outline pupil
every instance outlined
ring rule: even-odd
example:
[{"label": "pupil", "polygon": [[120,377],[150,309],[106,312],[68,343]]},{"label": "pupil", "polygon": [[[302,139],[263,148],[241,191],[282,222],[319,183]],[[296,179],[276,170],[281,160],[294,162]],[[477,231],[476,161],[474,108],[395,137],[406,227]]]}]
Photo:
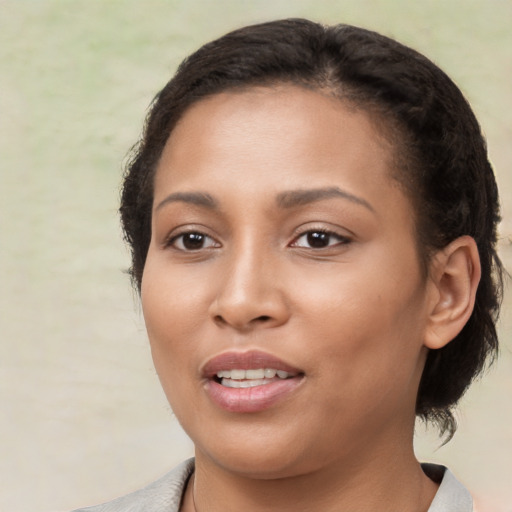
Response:
[{"label": "pupil", "polygon": [[202,248],[204,241],[204,235],[197,233],[189,233],[183,236],[183,244],[185,248],[190,250]]},{"label": "pupil", "polygon": [[318,248],[322,248],[328,246],[329,242],[329,234],[320,232],[312,232],[307,234],[307,239],[308,243],[311,247]]}]

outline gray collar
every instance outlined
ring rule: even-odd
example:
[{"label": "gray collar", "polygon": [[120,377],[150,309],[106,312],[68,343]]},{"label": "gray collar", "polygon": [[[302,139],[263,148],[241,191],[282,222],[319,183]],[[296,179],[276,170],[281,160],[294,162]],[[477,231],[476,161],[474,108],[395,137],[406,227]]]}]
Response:
[{"label": "gray collar", "polygon": [[427,512],[473,512],[473,503],[472,498],[469,492],[455,477],[448,469],[442,466],[431,464],[422,464],[422,468],[426,475],[440,484],[439,488]]}]

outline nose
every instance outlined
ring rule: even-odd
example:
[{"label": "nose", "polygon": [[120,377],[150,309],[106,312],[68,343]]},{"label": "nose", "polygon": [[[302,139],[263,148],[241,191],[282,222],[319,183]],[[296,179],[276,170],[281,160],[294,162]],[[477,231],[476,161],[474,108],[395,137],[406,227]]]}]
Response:
[{"label": "nose", "polygon": [[214,322],[221,327],[230,327],[242,332],[262,328],[277,327],[287,322],[290,313],[283,280],[280,276],[277,262],[267,254],[261,253],[249,247],[236,253],[226,260],[219,276],[219,283],[217,294],[210,307],[210,315]]}]

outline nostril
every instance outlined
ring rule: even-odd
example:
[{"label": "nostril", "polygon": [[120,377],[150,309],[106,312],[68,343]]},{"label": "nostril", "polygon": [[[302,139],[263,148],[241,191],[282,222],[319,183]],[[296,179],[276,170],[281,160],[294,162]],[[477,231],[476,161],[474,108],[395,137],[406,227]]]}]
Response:
[{"label": "nostril", "polygon": [[216,325],[220,327],[224,327],[230,325],[238,329],[244,330],[251,329],[260,325],[270,325],[274,317],[270,315],[264,315],[256,316],[252,318],[239,318],[234,315],[230,316],[228,315],[227,317],[221,314],[217,314],[212,317],[213,321]]},{"label": "nostril", "polygon": [[221,324],[225,324],[227,323],[221,315],[215,315],[214,320],[216,323]]}]

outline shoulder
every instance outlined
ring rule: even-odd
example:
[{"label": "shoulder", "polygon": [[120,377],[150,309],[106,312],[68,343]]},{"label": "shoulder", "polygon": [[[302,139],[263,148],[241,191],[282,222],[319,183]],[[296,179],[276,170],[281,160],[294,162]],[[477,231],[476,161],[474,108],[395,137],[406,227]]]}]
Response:
[{"label": "shoulder", "polygon": [[187,481],[194,469],[194,459],[189,459],[178,466],[155,482],[139,490],[106,503],[99,505],[77,510],[73,512],[178,512],[183,492]]},{"label": "shoulder", "polygon": [[423,471],[433,480],[440,484],[437,492],[432,502],[428,512],[473,512],[473,503],[472,498],[468,490],[456,478],[448,469],[442,466],[431,464],[422,464]]}]

